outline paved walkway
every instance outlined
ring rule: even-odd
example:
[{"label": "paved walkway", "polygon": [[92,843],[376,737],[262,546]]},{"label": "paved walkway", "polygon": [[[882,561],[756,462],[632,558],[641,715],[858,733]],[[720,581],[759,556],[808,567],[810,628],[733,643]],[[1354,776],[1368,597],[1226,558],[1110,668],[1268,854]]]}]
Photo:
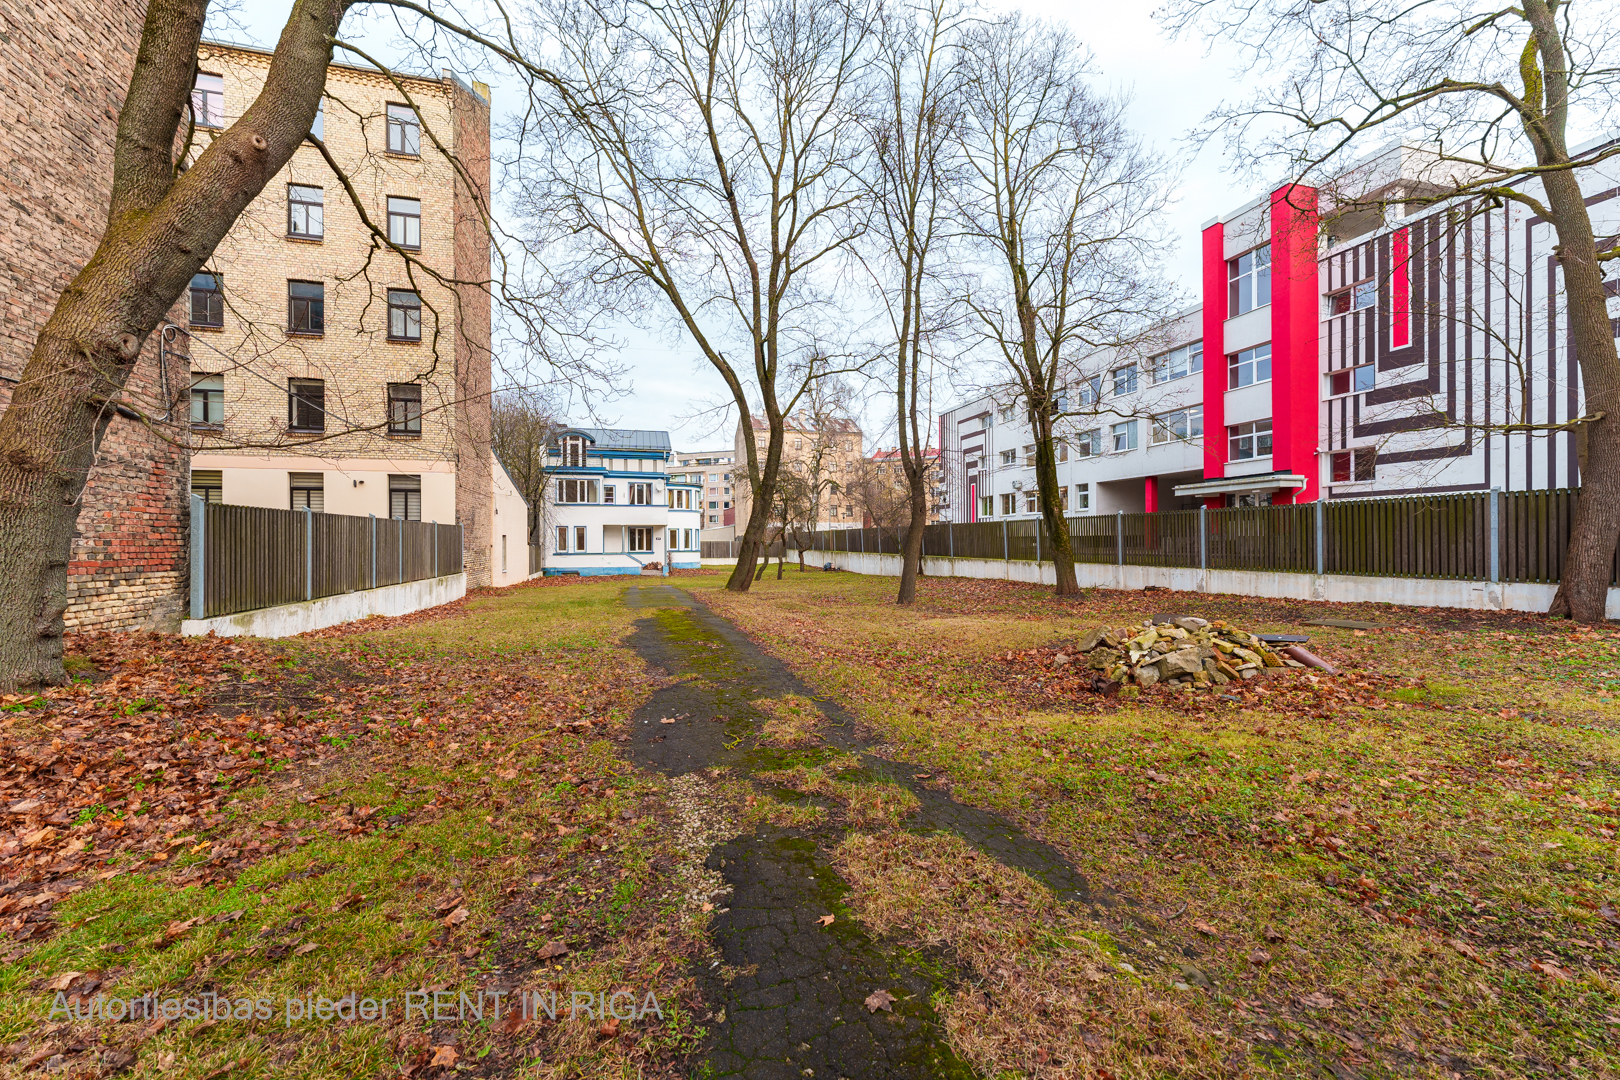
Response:
[{"label": "paved walkway", "polygon": [[[715,1024],[707,1075],[769,1080],[807,1077],[856,1079],[972,1077],[972,1072],[949,1048],[929,997],[954,979],[948,968],[877,943],[849,919],[824,929],[817,921],[841,899],[846,887],[825,856],[843,838],[842,828],[831,824],[812,829],[765,828],[715,845],[706,862],[726,883],[711,930],[726,965],[751,972],[728,981],[704,971],[705,993],[724,1022]],[[915,767],[876,757],[855,733],[854,717],[836,702],[818,698],[780,662],[762,652],[738,628],[671,586],[636,585],[625,596],[632,608],[659,609],[640,621],[630,642],[647,661],[682,680],[655,694],[634,717],[634,732],[625,752],[632,761],[675,777],[723,765],[742,778],[780,766],[781,751],[760,745],[759,729],[766,717],[751,702],[794,694],[814,699],[827,721],[823,739],[832,748],[858,755],[872,776],[906,786],[922,805],[906,828],[954,832],[1006,865],[1028,872],[1066,900],[1093,903],[1087,883],[1052,847],[1027,836],[997,815],[956,803],[948,795],[914,780]],[[862,1002],[877,989],[898,997],[892,1012],[870,1012]]]}]

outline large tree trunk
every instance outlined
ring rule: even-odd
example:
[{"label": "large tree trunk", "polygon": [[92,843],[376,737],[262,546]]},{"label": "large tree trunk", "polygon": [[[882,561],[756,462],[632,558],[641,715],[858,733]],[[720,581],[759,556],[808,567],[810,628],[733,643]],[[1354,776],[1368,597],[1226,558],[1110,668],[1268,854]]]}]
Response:
[{"label": "large tree trunk", "polygon": [[1055,448],[1052,430],[1052,418],[1039,409],[1031,409],[1031,421],[1036,451],[1036,477],[1042,520],[1046,535],[1045,548],[1049,550],[1055,569],[1055,594],[1059,596],[1074,596],[1080,593],[1074,566],[1071,537],[1062,510],[1061,489],[1057,480]]},{"label": "large tree trunk", "polygon": [[177,172],[173,155],[192,86],[206,0],[152,0],[146,14],[136,65],[119,122],[107,228],[93,257],[68,286],[41,332],[0,427],[0,683],[60,683],[67,564],[82,492],[97,444],[144,343],[245,208],[287,161],[309,132],[324,86],[333,43],[348,0],[301,0],[289,16],[261,93],[236,123],[216,137],[187,172]]},{"label": "large tree trunk", "polygon": [[917,581],[921,573],[922,553],[924,532],[927,522],[926,479],[921,469],[914,467],[908,460],[904,465],[908,474],[909,501],[910,517],[908,527],[904,535],[902,572],[897,600],[898,604],[911,604],[915,602]]}]

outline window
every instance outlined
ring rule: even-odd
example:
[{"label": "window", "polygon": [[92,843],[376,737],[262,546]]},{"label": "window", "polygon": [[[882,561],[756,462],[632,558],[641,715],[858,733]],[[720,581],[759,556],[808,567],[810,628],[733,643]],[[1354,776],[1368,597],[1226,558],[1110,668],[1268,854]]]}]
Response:
[{"label": "window", "polygon": [[802,438],[795,438],[794,443],[794,450],[802,450]]},{"label": "window", "polygon": [[420,122],[415,110],[406,105],[390,103],[386,108],[387,138],[387,148],[389,152],[417,156],[420,150]]},{"label": "window", "polygon": [[634,505],[652,505],[653,484],[649,483],[632,483],[628,485],[629,491],[629,504]]},{"label": "window", "polygon": [[407,384],[389,383],[387,389],[388,435],[420,435],[422,430],[421,388],[419,384]]},{"label": "window", "polygon": [[324,481],[323,474],[318,472],[310,473],[289,472],[291,508],[295,510],[309,509],[314,512],[324,512]]},{"label": "window", "polygon": [[719,509],[718,500],[708,500],[708,509],[714,510],[715,509]]},{"label": "window", "polygon": [[1134,419],[1114,424],[1111,430],[1112,440],[1112,451],[1121,452],[1137,449],[1137,423]]},{"label": "window", "polygon": [[1079,381],[1077,388],[1077,400],[1080,407],[1094,406],[1099,402],[1102,396],[1102,379],[1100,375]]},{"label": "window", "polygon": [[324,285],[318,282],[288,281],[288,329],[292,334],[324,334]]},{"label": "window", "polygon": [[1155,417],[1153,422],[1152,443],[1157,445],[1173,441],[1184,441],[1202,436],[1203,432],[1203,409],[1200,405]]},{"label": "window", "polygon": [[223,77],[215,74],[198,73],[191,96],[192,113],[197,127],[218,129],[224,127],[224,86]]},{"label": "window", "polygon": [[1375,479],[1376,448],[1364,447],[1350,450],[1335,452],[1331,457],[1333,482],[1367,482]]},{"label": "window", "polygon": [[1228,261],[1229,292],[1228,319],[1271,303],[1271,286],[1270,249],[1268,244]]},{"label": "window", "polygon": [[311,126],[310,133],[316,140],[324,140],[324,115],[325,99],[323,96],[318,102],[316,114]]},{"label": "window", "polygon": [[289,407],[288,425],[290,430],[317,432],[325,430],[324,392],[324,381],[315,379],[288,379]]},{"label": "window", "polygon": [[1066,440],[1060,439],[1055,442],[1056,460],[1060,463],[1067,462],[1069,458],[1069,447]]},{"label": "window", "polygon": [[670,490],[668,494],[671,507],[675,509],[690,510],[694,509],[693,500],[693,492],[686,490]]},{"label": "window", "polygon": [[1017,512],[1016,503],[1016,495],[1013,493],[1003,493],[1001,496],[1001,513],[1004,515],[1012,515]]},{"label": "window", "polygon": [[200,498],[206,503],[219,504],[223,501],[222,470],[193,470],[191,474],[191,494]]},{"label": "window", "polygon": [[204,272],[193,275],[190,287],[190,326],[218,328],[223,326],[223,299],[221,279],[218,274]]},{"label": "window", "polygon": [[999,418],[1001,423],[1010,423],[1014,421],[1015,408],[1015,404],[1010,404],[999,407]]},{"label": "window", "polygon": [[1000,452],[1000,461],[1003,466],[1011,466],[1017,464],[1017,452],[1014,448]]},{"label": "window", "polygon": [[699,540],[697,530],[689,529],[684,530],[685,538],[685,548],[689,550],[698,550],[699,544]]},{"label": "window", "polygon": [[1034,444],[1026,444],[1023,448],[1024,467],[1033,467],[1036,462],[1036,448]]},{"label": "window", "polygon": [[388,338],[392,341],[421,341],[421,303],[419,294],[413,291],[390,289],[387,294],[388,306]]},{"label": "window", "polygon": [[1229,426],[1229,460],[1242,460],[1272,456],[1272,421],[1270,419]]},{"label": "window", "polygon": [[1229,379],[1229,389],[1234,389],[1269,380],[1271,376],[1271,349],[1268,343],[1228,355]]},{"label": "window", "polygon": [[1151,380],[1155,385],[1172,381],[1201,372],[1203,359],[1203,343],[1198,341],[1180,347],[1154,358],[1150,366]]},{"label": "window", "polygon": [[1069,509],[1069,494],[1067,484],[1060,489],[1060,509],[1062,513],[1066,515]]},{"label": "window", "polygon": [[190,390],[190,421],[193,426],[217,427],[223,425],[223,376],[193,372]]},{"label": "window", "polygon": [[614,504],[616,501],[616,489],[615,485],[603,485],[602,490],[602,500],[603,504]]},{"label": "window", "polygon": [[676,550],[680,547],[679,540],[679,530],[671,528],[668,532],[668,537],[667,550],[672,552]]},{"label": "window", "polygon": [[1024,492],[1025,504],[1025,512],[1029,513],[1033,513],[1037,511],[1037,494],[1035,490],[1031,490]]},{"label": "window", "polygon": [[506,534],[502,534],[501,539],[501,557],[500,561],[501,571],[504,575],[508,572],[507,549],[507,538]]},{"label": "window", "polygon": [[597,490],[597,481],[581,479],[565,479],[558,480],[557,503],[594,503],[598,501]]},{"label": "window", "polygon": [[1376,281],[1370,279],[1330,295],[1327,299],[1329,317],[1334,317],[1374,307],[1376,303],[1377,289]]},{"label": "window", "polygon": [[1372,389],[1375,384],[1375,364],[1366,364],[1329,373],[1330,396],[1338,396],[1353,393],[1362,393]]},{"label": "window", "polygon": [[631,527],[628,529],[629,543],[628,551],[642,553],[650,553],[653,549],[653,529],[649,527]]},{"label": "window", "polygon": [[1079,510],[1089,510],[1089,484],[1082,483],[1075,485],[1076,499],[1076,508]]},{"label": "window", "polygon": [[979,510],[980,516],[986,518],[990,517],[994,515],[994,501],[993,496],[980,496],[979,501],[980,505]]},{"label": "window", "polygon": [[1075,439],[1077,455],[1082,458],[1099,455],[1104,452],[1101,429],[1090,429],[1078,433]]},{"label": "window", "polygon": [[421,249],[421,212],[419,199],[389,196],[387,200],[387,221],[389,241],[405,249]]},{"label": "window", "polygon": [[391,475],[389,478],[390,518],[405,520],[421,520],[421,479],[419,475]]},{"label": "window", "polygon": [[581,436],[568,436],[562,440],[562,453],[564,466],[573,467],[583,467],[586,463],[586,440]]},{"label": "window", "polygon": [[1135,365],[1129,365],[1116,369],[1111,374],[1111,391],[1114,396],[1120,396],[1133,393],[1138,389],[1138,372]]},{"label": "window", "polygon": [[561,552],[565,552],[569,550],[569,540],[570,530],[568,526],[556,526],[556,551]]},{"label": "window", "polygon": [[291,184],[287,187],[288,197],[288,236],[303,239],[321,239],[324,234],[323,212],[324,208],[324,190],[320,187]]}]

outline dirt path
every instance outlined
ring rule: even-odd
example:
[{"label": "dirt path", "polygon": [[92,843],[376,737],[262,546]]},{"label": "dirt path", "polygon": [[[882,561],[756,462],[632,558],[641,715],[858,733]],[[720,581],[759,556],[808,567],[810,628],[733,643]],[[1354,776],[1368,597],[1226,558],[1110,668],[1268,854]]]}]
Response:
[{"label": "dirt path", "polygon": [[[929,998],[953,979],[940,960],[901,954],[870,938],[852,919],[825,927],[817,920],[835,907],[846,888],[825,856],[845,835],[841,826],[825,825],[812,829],[763,829],[722,841],[708,855],[707,866],[724,880],[711,930],[726,966],[704,974],[707,996],[718,1005],[708,1075],[750,1077],[941,1078],[973,1075],[948,1047]],[[1052,847],[1028,837],[1001,817],[960,804],[915,778],[916,768],[872,755],[872,743],[857,736],[853,716],[836,702],[818,698],[781,663],[758,649],[737,627],[670,586],[634,586],[625,595],[630,607],[657,610],[639,622],[630,642],[643,658],[682,680],[655,694],[635,715],[626,757],[673,777],[723,767],[742,779],[782,766],[782,752],[764,744],[760,729],[767,717],[752,702],[795,694],[814,699],[825,720],[823,739],[830,748],[858,756],[862,774],[909,789],[922,808],[904,823],[909,830],[954,832],[1003,863],[1041,880],[1061,898],[1085,904],[1106,903]],[[870,1011],[864,1002],[880,989],[894,995],[893,1011]]]}]

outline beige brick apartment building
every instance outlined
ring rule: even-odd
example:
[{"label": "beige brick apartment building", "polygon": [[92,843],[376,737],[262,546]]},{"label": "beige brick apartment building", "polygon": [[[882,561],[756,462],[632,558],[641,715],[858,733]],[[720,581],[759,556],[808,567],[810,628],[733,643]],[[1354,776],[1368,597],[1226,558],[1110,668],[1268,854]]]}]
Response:
[{"label": "beige brick apartment building", "polygon": [[[192,492],[224,503],[462,523],[469,588],[489,584],[502,532],[513,549],[527,545],[526,529],[495,522],[490,445],[491,339],[489,281],[489,104],[487,87],[466,85],[450,73],[429,79],[333,64],[315,131],[343,175],[337,175],[314,143],[306,143],[247,210],[191,285],[187,312],[191,343]],[[195,112],[208,126],[225,127],[258,95],[272,58],[266,51],[207,42],[200,49]],[[373,235],[373,226],[408,254],[402,255]]]},{"label": "beige brick apartment building", "polygon": [[[816,528],[854,528],[860,526],[862,511],[855,498],[843,491],[862,474],[863,434],[855,422],[845,418],[825,418],[819,421],[808,414],[787,416],[782,469],[827,482],[820,506],[821,515]],[[733,458],[735,523],[739,532],[747,527],[753,503],[747,477],[746,425],[739,423],[734,437]],[[767,451],[769,436],[768,422],[762,417],[749,418],[761,466]]]}]

